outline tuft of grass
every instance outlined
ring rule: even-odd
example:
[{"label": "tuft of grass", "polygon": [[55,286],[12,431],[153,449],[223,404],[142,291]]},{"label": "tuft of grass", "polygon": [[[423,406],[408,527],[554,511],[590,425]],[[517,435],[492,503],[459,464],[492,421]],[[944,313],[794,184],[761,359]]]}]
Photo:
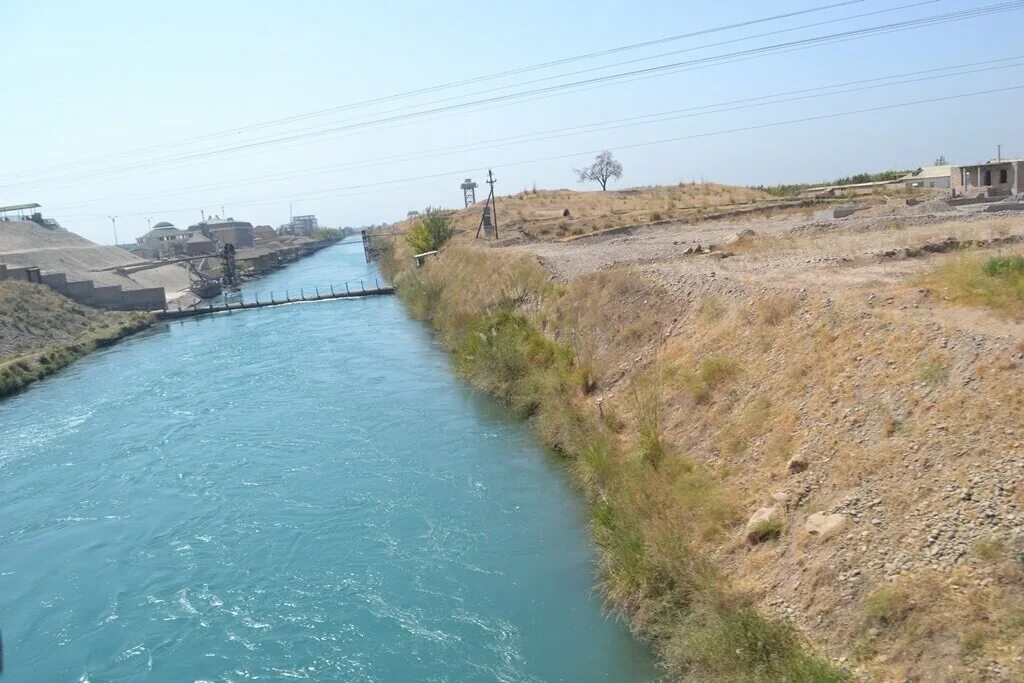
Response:
[{"label": "tuft of grass", "polygon": [[655,468],[659,467],[666,455],[666,446],[663,441],[661,430],[661,413],[664,393],[660,370],[656,369],[643,375],[634,382],[631,395],[638,426],[637,452],[640,459]]},{"label": "tuft of grass", "polygon": [[990,277],[997,278],[1001,278],[1013,281],[1024,277],[1024,256],[1012,256],[1010,257],[994,257],[987,260],[982,267],[984,273]]},{"label": "tuft of grass", "polygon": [[778,295],[774,295],[761,299],[757,304],[757,312],[759,321],[764,325],[770,326],[774,327],[790,316],[798,308],[798,303],[795,298]]},{"label": "tuft of grass", "polygon": [[920,282],[952,302],[988,308],[1007,315],[1024,315],[1024,256],[1017,255],[993,257],[986,259],[977,254],[962,253],[954,258],[947,260],[921,277]]},{"label": "tuft of grass", "polygon": [[739,363],[728,357],[720,355],[712,355],[702,360],[695,372],[681,372],[680,377],[681,381],[696,403],[706,403],[717,388],[740,373]]},{"label": "tuft of grass", "polygon": [[869,621],[878,626],[886,628],[896,626],[905,620],[911,609],[911,604],[909,592],[901,586],[887,585],[877,589],[866,598],[864,605],[864,614]]},{"label": "tuft of grass", "polygon": [[948,376],[949,372],[947,367],[937,362],[930,362],[921,366],[919,374],[921,381],[930,384],[938,384],[944,381]]},{"label": "tuft of grass", "polygon": [[723,428],[719,434],[719,442],[724,452],[734,456],[746,451],[751,441],[767,431],[770,425],[771,415],[771,400],[761,395],[739,415],[738,419],[732,421]]},{"label": "tuft of grass", "polygon": [[719,680],[761,682],[839,683],[850,680],[849,675],[814,657],[807,655],[801,648],[801,639],[792,627],[778,620],[767,619],[749,610],[738,610],[724,615],[709,613],[672,636],[671,648],[687,661],[692,680]]},{"label": "tuft of grass", "polygon": [[972,554],[980,559],[987,561],[991,561],[997,559],[1005,554],[1005,547],[1002,541],[994,537],[984,537],[975,542],[972,548]]},{"label": "tuft of grass", "polygon": [[761,543],[779,537],[783,529],[783,521],[776,519],[774,520],[764,520],[755,524],[748,534],[748,537],[753,544]]}]

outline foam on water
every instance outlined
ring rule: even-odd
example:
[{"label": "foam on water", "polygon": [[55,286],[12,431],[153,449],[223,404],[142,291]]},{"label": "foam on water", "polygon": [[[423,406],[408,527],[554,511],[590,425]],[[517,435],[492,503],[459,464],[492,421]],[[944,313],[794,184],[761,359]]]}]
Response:
[{"label": "foam on water", "polygon": [[[214,681],[290,679],[344,681],[641,681],[655,677],[645,648],[632,640],[622,624],[602,617],[599,599],[592,595],[593,557],[578,502],[555,463],[543,453],[527,428],[509,419],[504,410],[460,385],[423,326],[408,318],[396,300],[377,298],[268,309],[172,324],[97,353],[0,405],[0,627],[5,635],[6,675],[13,681]],[[359,244],[337,246],[255,285],[262,291],[353,277],[366,269]]]}]

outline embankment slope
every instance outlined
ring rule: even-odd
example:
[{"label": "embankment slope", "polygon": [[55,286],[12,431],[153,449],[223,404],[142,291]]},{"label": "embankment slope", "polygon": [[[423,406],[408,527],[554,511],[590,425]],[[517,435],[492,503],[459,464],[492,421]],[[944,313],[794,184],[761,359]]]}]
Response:
[{"label": "embankment slope", "polygon": [[82,306],[42,285],[25,282],[3,281],[0,285],[0,398],[18,391],[32,382],[61,368],[98,347],[108,345],[149,325],[153,318],[148,314],[105,311]]},{"label": "embankment slope", "polygon": [[70,280],[92,280],[98,286],[120,285],[124,289],[163,287],[169,299],[189,289],[188,270],[180,264],[171,264],[144,270],[128,275],[117,272],[117,268],[143,263],[143,259],[117,247],[98,245],[70,231],[48,229],[29,221],[0,221],[0,262],[12,265],[37,267],[46,272],[65,272]]},{"label": "embankment slope", "polygon": [[[412,311],[432,323],[463,376],[533,420],[544,439],[566,456],[592,506],[594,538],[602,550],[602,590],[656,646],[670,674],[689,680],[1023,680],[1024,676],[1024,327],[1024,260],[1018,260],[1024,220],[904,223],[765,226],[730,258],[685,255],[681,245],[706,239],[702,226],[677,226],[675,235],[651,234],[665,248],[635,249],[643,234],[621,240],[542,248],[546,271],[532,249],[447,247],[434,262],[415,270],[404,256],[389,265],[399,292]],[[960,255],[921,251],[944,235],[992,244]]]}]

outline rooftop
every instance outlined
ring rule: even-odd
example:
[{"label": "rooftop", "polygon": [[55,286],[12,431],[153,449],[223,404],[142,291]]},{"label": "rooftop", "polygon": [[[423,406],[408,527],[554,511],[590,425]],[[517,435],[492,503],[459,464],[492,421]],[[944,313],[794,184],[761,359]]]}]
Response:
[{"label": "rooftop", "polygon": [[4,213],[10,211],[15,211],[33,209],[39,208],[42,206],[37,203],[28,203],[30,204],[25,204],[6,206],[0,206],[0,213]]},{"label": "rooftop", "polygon": [[906,180],[932,178],[950,178],[952,165],[942,165],[940,166],[924,166],[900,178],[899,180]]},{"label": "rooftop", "polygon": [[164,224],[159,224],[141,237],[142,240],[163,236],[183,234],[183,231],[178,229],[169,223]]},{"label": "rooftop", "polygon": [[963,164],[959,166],[960,168],[971,167],[978,167],[998,165],[1013,163],[1019,163],[1024,162],[1024,159],[1014,158],[1008,158],[1004,159],[992,159],[982,162]]}]

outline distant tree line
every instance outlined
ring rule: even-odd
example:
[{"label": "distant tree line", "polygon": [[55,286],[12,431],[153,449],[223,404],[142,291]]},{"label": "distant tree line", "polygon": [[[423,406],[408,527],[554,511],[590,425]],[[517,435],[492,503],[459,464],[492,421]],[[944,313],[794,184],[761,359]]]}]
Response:
[{"label": "distant tree line", "polygon": [[318,240],[327,240],[331,239],[336,240],[341,240],[354,232],[353,228],[319,228],[314,236]]},{"label": "distant tree line", "polygon": [[862,173],[825,182],[814,183],[784,184],[769,186],[763,185],[751,186],[751,189],[760,190],[775,196],[788,196],[809,188],[815,187],[857,184],[875,182],[885,182],[895,180],[914,171],[912,170],[890,170],[876,173]]}]

